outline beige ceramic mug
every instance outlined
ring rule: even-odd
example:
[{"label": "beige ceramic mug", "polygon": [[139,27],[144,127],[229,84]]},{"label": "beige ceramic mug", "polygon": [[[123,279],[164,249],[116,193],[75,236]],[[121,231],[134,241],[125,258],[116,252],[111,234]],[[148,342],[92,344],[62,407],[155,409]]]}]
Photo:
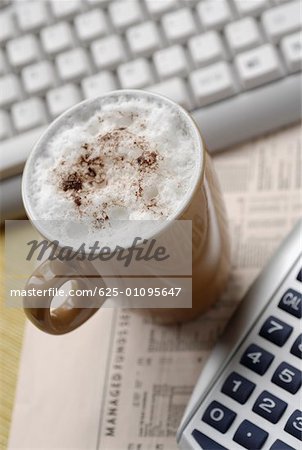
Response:
[{"label": "beige ceramic mug", "polygon": [[[230,251],[226,217],[222,196],[213,168],[211,160],[206,150],[198,128],[190,115],[182,108],[167,98],[142,91],[130,90],[109,92],[107,95],[80,103],[64,113],[50,125],[33,149],[27,161],[23,176],[22,189],[23,201],[29,218],[42,236],[50,241],[55,240],[57,236],[49,236],[38,222],[40,218],[36,216],[31,200],[29,185],[34,162],[44,149],[47,143],[58,131],[62,123],[75,121],[79,116],[89,119],[101,105],[103,100],[109,96],[120,96],[132,98],[142,96],[167,104],[178,112],[189,127],[193,145],[197,146],[196,166],[195,175],[185,202],[175,212],[169,221],[183,220],[192,222],[192,308],[144,308],[138,312],[150,315],[159,323],[174,323],[186,321],[194,318],[207,310],[217,300],[223,289],[228,277],[230,266]],[[103,302],[97,302],[97,306],[68,308],[64,307],[54,309],[50,307],[54,297],[51,294],[44,297],[44,307],[37,307],[33,298],[28,296],[24,298],[24,308],[27,316],[39,329],[52,334],[64,334],[78,327],[94,314]],[[59,260],[46,260],[35,271],[27,282],[27,289],[38,287],[42,289],[53,287],[60,287],[68,277],[76,282],[78,287],[87,288],[92,284],[90,278],[82,275],[83,263],[75,261],[67,266]],[[106,285],[102,277],[102,273],[97,265],[93,263],[89,263],[89,269],[94,276],[94,284],[101,288]],[[117,277],[114,282],[119,285],[122,281]]]}]

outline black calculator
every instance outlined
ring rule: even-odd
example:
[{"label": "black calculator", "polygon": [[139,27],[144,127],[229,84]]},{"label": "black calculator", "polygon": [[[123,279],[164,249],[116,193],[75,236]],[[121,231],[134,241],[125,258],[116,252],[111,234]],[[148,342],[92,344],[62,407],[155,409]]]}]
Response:
[{"label": "black calculator", "polygon": [[276,253],[248,292],[211,355],[197,383],[179,429],[177,437],[179,448],[183,450],[261,450],[302,450],[302,442],[302,288],[302,221],[300,221]]}]

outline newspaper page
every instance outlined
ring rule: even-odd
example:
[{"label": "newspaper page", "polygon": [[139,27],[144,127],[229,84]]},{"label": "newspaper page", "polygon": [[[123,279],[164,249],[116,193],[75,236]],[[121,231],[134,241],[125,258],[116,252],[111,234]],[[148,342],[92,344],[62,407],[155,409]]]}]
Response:
[{"label": "newspaper page", "polygon": [[[220,301],[205,315],[194,321],[176,326],[158,326],[148,319],[135,313],[116,309],[101,311],[86,326],[70,335],[56,338],[44,335],[29,324],[26,333],[9,448],[37,448],[42,449],[69,448],[107,450],[177,450],[175,435],[188,400],[208,355],[245,292],[276,248],[301,216],[302,207],[301,188],[301,129],[298,125],[214,156],[214,162],[224,195],[229,220],[232,245],[232,271],[230,281]],[[28,395],[28,385],[33,376],[35,380]],[[60,414],[63,408],[65,415]]]}]

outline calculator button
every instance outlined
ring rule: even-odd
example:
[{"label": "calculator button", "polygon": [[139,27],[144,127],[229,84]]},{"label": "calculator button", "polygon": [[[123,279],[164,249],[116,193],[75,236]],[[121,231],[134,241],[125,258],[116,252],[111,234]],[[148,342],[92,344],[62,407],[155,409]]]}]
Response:
[{"label": "calculator button", "polygon": [[209,425],[221,432],[224,433],[228,430],[235,418],[237,414],[228,408],[216,401],[213,401],[208,407],[203,415],[202,420]]},{"label": "calculator button", "polygon": [[278,305],[279,308],[298,318],[302,318],[302,303],[301,305],[302,298],[302,294],[292,289],[288,289],[284,295],[282,297]]},{"label": "calculator button", "polygon": [[272,378],[272,382],[277,385],[281,387],[287,391],[293,394],[297,392],[301,385],[302,379],[302,372],[296,368],[284,362],[282,362],[277,368]]},{"label": "calculator button", "polygon": [[222,446],[196,429],[194,429],[192,433],[192,435],[195,439],[198,444],[200,444],[201,449],[214,450],[227,450],[227,448]]},{"label": "calculator button", "polygon": [[302,334],[300,334],[296,340],[291,348],[290,353],[296,356],[301,359],[302,359]]},{"label": "calculator button", "polygon": [[240,425],[235,434],[233,440],[248,450],[252,450],[261,449],[265,442],[268,436],[268,433],[262,429],[245,419]]},{"label": "calculator button", "polygon": [[287,407],[287,403],[281,400],[277,397],[267,391],[263,391],[259,396],[256,401],[253,407],[253,411],[257,414],[271,422],[275,424],[277,423],[283,414]]},{"label": "calculator button", "polygon": [[285,426],[284,430],[301,441],[302,439],[302,411],[298,410],[295,410],[294,412],[289,418]]},{"label": "calculator button", "polygon": [[256,385],[244,377],[233,371],[228,377],[224,383],[221,391],[241,404],[243,404],[247,401],[254,389]]},{"label": "calculator button", "polygon": [[279,440],[276,440],[270,448],[269,450],[295,450],[295,449],[282,441],[278,439]]},{"label": "calculator button", "polygon": [[297,278],[298,281],[302,282],[302,268],[301,268],[298,273]]},{"label": "calculator button", "polygon": [[245,351],[241,358],[240,363],[246,367],[259,374],[262,375],[266,372],[273,360],[274,356],[262,348],[255,344],[251,344]]},{"label": "calculator button", "polygon": [[280,347],[283,346],[289,337],[293,330],[293,327],[290,326],[273,316],[270,316],[265,322],[260,330],[259,335]]}]

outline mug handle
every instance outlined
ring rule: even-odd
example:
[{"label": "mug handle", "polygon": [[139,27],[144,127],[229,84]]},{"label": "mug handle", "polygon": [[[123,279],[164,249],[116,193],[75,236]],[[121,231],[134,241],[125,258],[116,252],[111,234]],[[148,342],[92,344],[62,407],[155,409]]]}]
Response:
[{"label": "mug handle", "polygon": [[[51,304],[55,296],[49,289],[55,290],[60,288],[68,281],[76,282],[76,289],[91,289],[92,284],[91,279],[91,274],[94,280],[93,287],[107,287],[102,278],[96,271],[91,263],[89,269],[90,276],[83,276],[83,263],[76,261],[67,264],[57,259],[53,260],[47,260],[40,265],[32,274],[25,285],[25,291],[36,289],[49,291],[38,299],[44,302],[37,308],[37,297],[28,295],[23,296],[23,305],[25,313],[29,320],[37,327],[44,332],[55,335],[59,335],[67,333],[77,328],[93,316],[106,300],[106,297],[102,297],[102,301],[100,305],[100,297],[98,297],[97,307],[92,304],[89,308],[81,307],[66,307],[66,300],[73,298],[68,296],[63,305],[54,309],[51,308]],[[87,261],[85,261],[85,271],[87,271]]]}]

